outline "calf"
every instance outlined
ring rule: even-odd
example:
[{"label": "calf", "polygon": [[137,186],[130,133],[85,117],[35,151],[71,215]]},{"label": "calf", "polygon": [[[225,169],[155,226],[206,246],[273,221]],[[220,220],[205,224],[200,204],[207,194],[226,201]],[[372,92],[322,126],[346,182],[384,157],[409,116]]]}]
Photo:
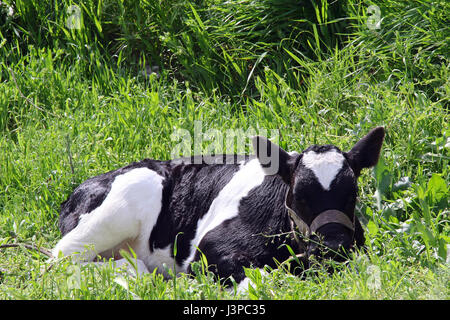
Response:
[{"label": "calf", "polygon": [[[256,156],[216,156],[208,161],[193,161],[199,159],[187,158],[165,161],[147,159],[89,179],[76,188],[66,201],[62,203],[59,224],[63,237],[53,250],[53,256],[77,253],[80,260],[93,261],[97,256],[118,258],[119,249],[132,248],[148,270],[164,271],[163,264],[175,266],[177,272],[191,272],[190,264],[200,258],[201,251],[214,271],[222,279],[231,276],[239,283],[245,277],[243,267],[275,266],[291,256],[287,244],[298,254],[322,256],[338,259],[355,246],[364,245],[363,230],[354,212],[357,193],[357,179],[362,169],[374,166],[378,160],[384,136],[384,128],[378,127],[371,131],[348,152],[343,152],[333,145],[313,145],[301,153],[288,153],[263,137],[253,137]],[[178,254],[173,255],[175,241]],[[268,154],[269,162],[261,161]],[[302,237],[309,237],[309,241],[304,241]]]}]

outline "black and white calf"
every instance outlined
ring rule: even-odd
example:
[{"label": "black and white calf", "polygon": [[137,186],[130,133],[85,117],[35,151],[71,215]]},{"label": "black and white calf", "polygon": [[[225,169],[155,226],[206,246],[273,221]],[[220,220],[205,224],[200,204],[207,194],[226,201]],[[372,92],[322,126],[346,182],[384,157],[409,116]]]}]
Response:
[{"label": "black and white calf", "polygon": [[[171,267],[175,265],[178,272],[190,272],[190,263],[198,259],[201,251],[216,274],[221,278],[232,276],[239,283],[244,277],[243,266],[260,268],[266,265],[276,267],[275,261],[281,262],[290,257],[290,253],[283,244],[287,244],[299,254],[331,255],[335,258],[340,257],[336,252],[343,252],[364,243],[363,229],[354,213],[357,191],[357,179],[362,169],[374,166],[378,160],[384,136],[384,128],[378,127],[371,131],[348,152],[343,152],[333,145],[312,146],[301,153],[288,153],[264,138],[258,137],[252,138],[257,156],[216,156],[215,159],[233,157],[233,164],[195,164],[192,158],[163,161],[147,159],[89,179],[76,188],[66,201],[62,203],[59,224],[63,237],[53,250],[53,255],[80,253],[79,257],[86,261],[92,261],[98,256],[119,258],[118,251],[131,247],[148,270],[156,268],[162,272],[164,263]],[[267,175],[267,165],[260,160],[265,147],[276,151],[278,166],[275,174]],[[305,242],[292,231],[297,227],[310,236],[310,241]],[[173,257],[173,247],[176,238],[177,256]],[[327,254],[322,252],[321,248],[328,248]]]}]

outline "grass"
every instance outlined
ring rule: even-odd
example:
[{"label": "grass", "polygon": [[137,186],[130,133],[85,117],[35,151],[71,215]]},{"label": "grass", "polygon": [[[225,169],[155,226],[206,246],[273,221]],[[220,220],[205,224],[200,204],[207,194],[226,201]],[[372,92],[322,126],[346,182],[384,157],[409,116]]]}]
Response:
[{"label": "grass", "polygon": [[[387,132],[381,160],[376,169],[364,172],[360,179],[357,211],[366,231],[367,252],[356,253],[346,264],[315,265],[301,280],[282,268],[263,278],[259,270],[246,270],[255,283],[246,294],[239,294],[221,287],[198,263],[196,277],[181,276],[167,281],[155,273],[136,278],[108,267],[78,266],[65,258],[49,268],[44,255],[22,248],[0,250],[0,299],[449,299],[449,273],[448,168],[450,135],[449,122],[449,29],[446,14],[450,9],[447,1],[345,1],[340,4],[321,1],[260,0],[256,1],[173,1],[170,6],[160,1],[33,1],[2,1],[0,8],[0,244],[25,243],[52,248],[60,237],[57,225],[59,205],[79,183],[90,177],[144,158],[170,159],[170,152],[179,141],[170,137],[176,129],[186,129],[193,134],[195,121],[201,121],[204,131],[234,129],[280,129],[280,145],[286,149],[300,151],[312,144],[333,143],[345,151],[374,126],[385,125]],[[66,26],[68,7],[77,3],[82,13],[81,29],[72,29]],[[381,19],[380,29],[368,28],[368,5],[378,5]],[[145,74],[146,66],[159,66],[158,74]],[[225,152],[235,152],[240,146],[235,146]],[[337,269],[331,274],[325,271],[329,268]]]}]

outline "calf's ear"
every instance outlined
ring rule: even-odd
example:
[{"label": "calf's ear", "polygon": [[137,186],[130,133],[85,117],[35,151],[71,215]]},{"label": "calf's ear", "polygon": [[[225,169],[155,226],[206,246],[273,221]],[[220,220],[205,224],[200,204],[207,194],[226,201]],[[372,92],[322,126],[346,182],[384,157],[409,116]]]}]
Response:
[{"label": "calf's ear", "polygon": [[292,174],[295,169],[295,164],[299,154],[292,156],[280,147],[264,137],[258,136],[253,136],[252,139],[253,148],[256,156],[258,159],[266,175],[272,175],[276,174],[280,175],[283,180],[288,184],[290,184]]},{"label": "calf's ear", "polygon": [[359,176],[360,172],[363,168],[367,168],[375,166],[377,164],[379,157],[385,134],[385,131],[383,127],[377,127],[373,129],[365,136],[359,141],[355,145],[349,152],[345,153],[346,157],[356,176]]}]

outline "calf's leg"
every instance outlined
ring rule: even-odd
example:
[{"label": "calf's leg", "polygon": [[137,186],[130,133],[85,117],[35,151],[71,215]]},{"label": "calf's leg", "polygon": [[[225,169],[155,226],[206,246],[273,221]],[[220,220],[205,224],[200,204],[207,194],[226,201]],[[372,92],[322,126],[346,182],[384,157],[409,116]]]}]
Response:
[{"label": "calf's leg", "polygon": [[64,255],[70,255],[77,252],[79,260],[92,262],[97,255],[124,244],[130,245],[139,257],[144,257],[149,254],[149,247],[148,240],[152,229],[155,224],[162,205],[162,182],[163,178],[154,171],[147,168],[136,168],[116,177],[108,194],[101,205],[89,213],[81,215],[77,226],[63,237],[51,252],[56,258],[60,252]]}]

